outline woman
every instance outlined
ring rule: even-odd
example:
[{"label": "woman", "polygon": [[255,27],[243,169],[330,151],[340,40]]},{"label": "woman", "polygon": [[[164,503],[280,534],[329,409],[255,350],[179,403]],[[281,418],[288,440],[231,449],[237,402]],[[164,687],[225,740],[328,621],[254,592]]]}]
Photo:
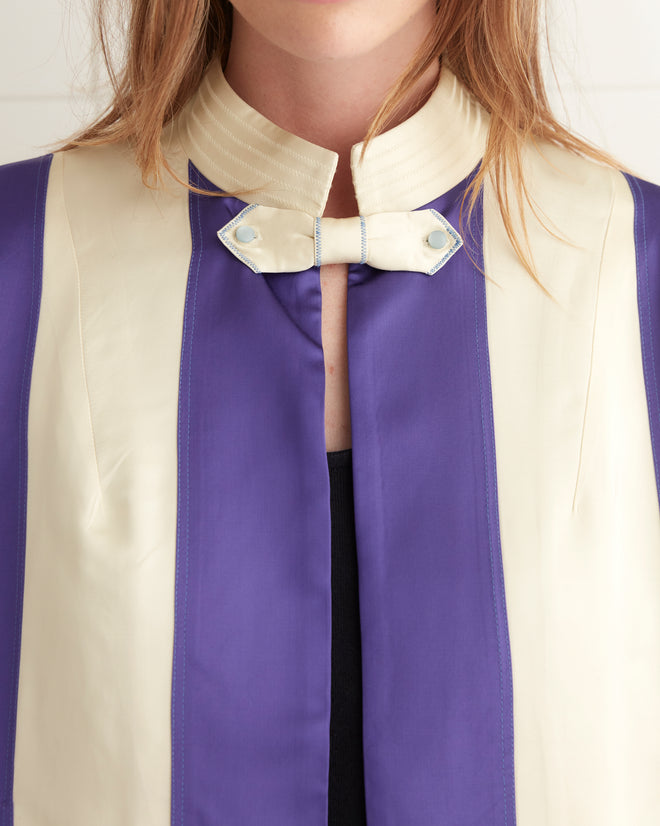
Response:
[{"label": "woman", "polygon": [[660,525],[658,501],[660,282],[660,190],[627,174],[557,124],[548,109],[539,71],[536,3],[494,0],[237,0],[206,3],[133,0],[130,47],[111,111],[60,152],[1,169],[2,407],[0,681],[3,826],[263,826],[447,826],[653,825],[660,821]]}]

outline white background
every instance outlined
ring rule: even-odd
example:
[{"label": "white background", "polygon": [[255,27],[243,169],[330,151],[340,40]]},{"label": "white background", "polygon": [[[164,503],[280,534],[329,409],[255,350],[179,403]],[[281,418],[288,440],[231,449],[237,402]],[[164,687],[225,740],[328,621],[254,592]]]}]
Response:
[{"label": "white background", "polygon": [[[548,0],[549,33],[560,87],[548,70],[548,84],[555,111],[565,124],[613,153],[639,175],[660,184],[660,66],[658,40],[660,28],[660,4],[654,0]],[[2,0],[0,35],[0,164],[51,151],[55,142],[69,135],[99,108],[107,94],[99,61],[88,57],[91,45],[90,0]]]}]

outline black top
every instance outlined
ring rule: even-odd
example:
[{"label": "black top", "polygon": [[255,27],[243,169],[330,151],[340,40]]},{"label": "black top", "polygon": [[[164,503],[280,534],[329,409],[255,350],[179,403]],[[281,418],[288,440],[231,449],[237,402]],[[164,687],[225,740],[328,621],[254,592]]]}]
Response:
[{"label": "black top", "polygon": [[331,701],[328,826],[366,826],[362,731],[362,689],[358,578],[352,472],[352,449],[327,452],[330,482],[331,518],[332,528],[331,537],[332,642],[331,651]]}]

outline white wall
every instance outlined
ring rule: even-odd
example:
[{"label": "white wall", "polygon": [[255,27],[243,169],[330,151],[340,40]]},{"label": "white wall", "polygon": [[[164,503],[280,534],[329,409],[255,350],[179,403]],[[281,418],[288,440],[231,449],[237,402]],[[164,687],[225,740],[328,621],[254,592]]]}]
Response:
[{"label": "white wall", "polygon": [[[563,106],[550,75],[551,99],[560,118],[586,137],[612,152],[641,176],[660,183],[660,149],[655,147],[660,138],[660,65],[657,42],[660,29],[660,6],[656,0],[625,0],[623,5],[613,0],[548,0],[549,31],[563,98]],[[0,0],[0,163],[37,155],[50,149],[49,143],[67,136],[98,109],[107,97],[98,63],[86,61],[90,39],[88,0]]]},{"label": "white wall", "polygon": [[660,184],[660,62],[658,58],[658,35],[660,31],[660,4],[655,0],[626,0],[622,3],[611,0],[548,0],[548,18],[551,44],[563,100],[563,106],[553,78],[549,74],[548,81],[555,112],[578,133],[607,149],[639,175]]},{"label": "white wall", "polygon": [[104,99],[103,86],[99,84],[100,62],[89,60],[92,26],[87,0],[0,0],[0,163],[26,158],[50,151],[52,143],[67,137],[101,107]]}]

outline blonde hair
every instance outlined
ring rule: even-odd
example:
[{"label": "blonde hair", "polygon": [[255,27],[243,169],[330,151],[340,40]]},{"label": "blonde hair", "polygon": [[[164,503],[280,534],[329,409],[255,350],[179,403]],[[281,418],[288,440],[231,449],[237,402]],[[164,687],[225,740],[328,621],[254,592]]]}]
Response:
[{"label": "blonde hair", "polygon": [[[486,177],[490,175],[506,231],[515,251],[527,271],[538,281],[533,264],[525,219],[525,202],[537,214],[524,180],[522,150],[528,139],[546,141],[615,168],[624,168],[607,153],[570,132],[558,122],[549,105],[541,67],[540,0],[436,0],[436,18],[432,29],[383,101],[364,138],[364,150],[374,135],[381,133],[407,93],[433,61],[442,58],[490,115],[489,133],[482,162],[465,195],[469,220]],[[109,48],[108,0],[97,0],[96,17],[99,42],[115,95],[104,114],[63,145],[61,149],[129,141],[146,186],[159,185],[164,170],[191,189],[196,188],[179,178],[169,165],[160,144],[163,129],[194,94],[212,59],[218,55],[224,69],[228,57],[232,27],[232,7],[229,0],[130,0],[127,51],[119,71],[114,69]],[[517,216],[521,219],[523,239],[514,230],[512,195]]]}]

